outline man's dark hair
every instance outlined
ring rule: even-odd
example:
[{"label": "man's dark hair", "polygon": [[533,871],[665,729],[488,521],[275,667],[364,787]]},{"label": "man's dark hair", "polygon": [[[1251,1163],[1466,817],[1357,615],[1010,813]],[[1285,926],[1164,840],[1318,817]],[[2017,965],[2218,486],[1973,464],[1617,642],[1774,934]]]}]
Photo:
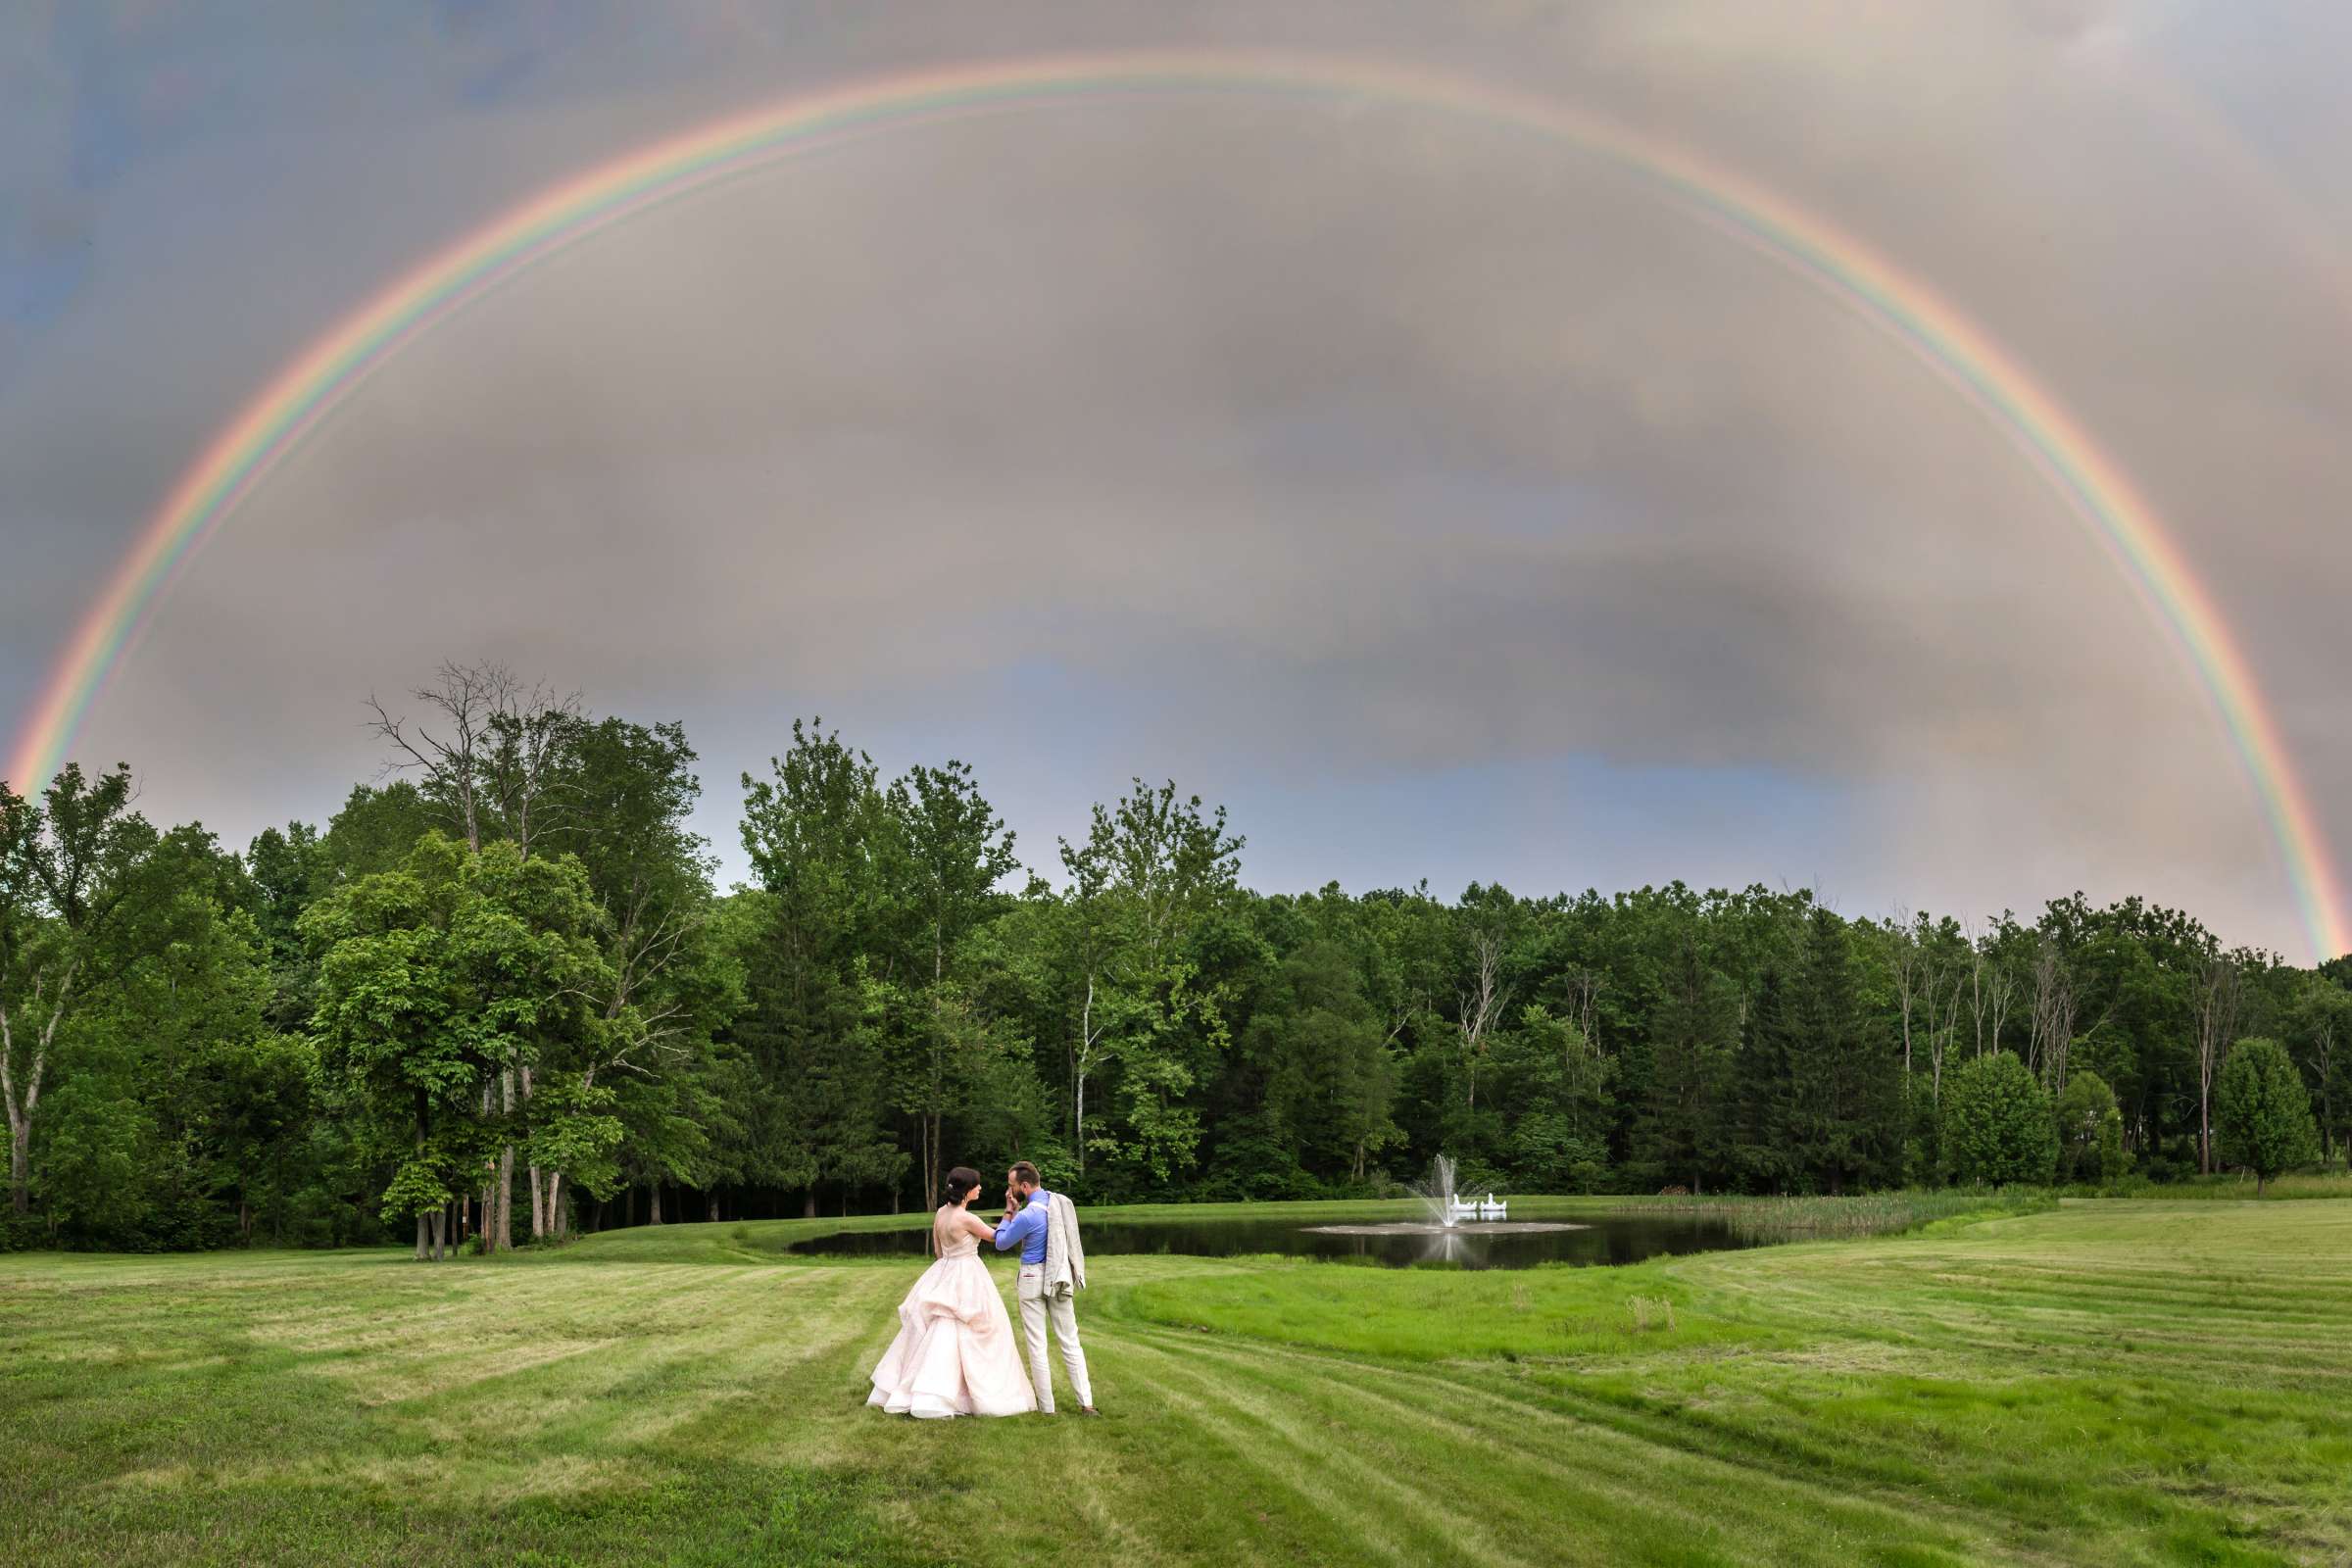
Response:
[{"label": "man's dark hair", "polygon": [[1042,1187],[1042,1180],[1036,1166],[1027,1160],[1013,1162],[1009,1169],[1008,1175],[1012,1181],[1034,1187]]}]

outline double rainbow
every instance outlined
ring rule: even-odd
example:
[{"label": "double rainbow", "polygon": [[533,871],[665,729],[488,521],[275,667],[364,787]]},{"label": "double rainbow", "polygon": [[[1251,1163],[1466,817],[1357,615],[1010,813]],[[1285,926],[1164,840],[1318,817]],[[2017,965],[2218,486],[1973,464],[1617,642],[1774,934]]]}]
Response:
[{"label": "double rainbow", "polygon": [[1934,292],[1833,226],[1727,172],[1568,105],[1471,80],[1374,63],[1259,54],[1156,52],[1046,58],[921,71],[791,99],[633,152],[543,192],[419,265],[311,344],[261,392],[183,475],[63,651],[14,745],[6,775],[26,789],[56,773],[89,714],[193,554],[307,435],[381,363],[475,299],[553,253],[647,209],[809,149],[868,131],[973,115],[1140,95],[1270,94],[1322,102],[1375,102],[1445,112],[1553,139],[1661,193],[1816,284],[1919,357],[2005,435],[2103,548],[2197,675],[2254,790],[2316,958],[2352,950],[2343,894],[2312,808],[2241,649],[2148,503],[2072,416],[2010,356]]}]

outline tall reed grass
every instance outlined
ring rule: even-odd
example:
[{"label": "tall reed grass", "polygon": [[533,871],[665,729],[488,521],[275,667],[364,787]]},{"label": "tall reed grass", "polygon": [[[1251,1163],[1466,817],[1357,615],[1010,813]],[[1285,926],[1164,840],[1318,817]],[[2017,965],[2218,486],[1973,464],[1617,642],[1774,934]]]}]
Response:
[{"label": "tall reed grass", "polygon": [[1906,1190],[1848,1197],[1681,1196],[1630,1199],[1615,1207],[1617,1213],[1711,1219],[1726,1224],[1742,1239],[1759,1242],[1852,1238],[1900,1233],[1939,1220],[1971,1215],[2034,1212],[2055,1207],[2055,1200],[2042,1192],[2021,1189],[1954,1189],[1946,1190]]}]

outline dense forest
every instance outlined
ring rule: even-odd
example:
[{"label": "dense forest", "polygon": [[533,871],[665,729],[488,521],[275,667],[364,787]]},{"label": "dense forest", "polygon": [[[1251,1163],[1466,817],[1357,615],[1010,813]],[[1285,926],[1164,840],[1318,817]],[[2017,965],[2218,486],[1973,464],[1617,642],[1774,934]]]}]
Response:
[{"label": "dense forest", "polygon": [[[821,721],[796,725],[766,777],[745,777],[741,831],[753,883],[721,893],[708,846],[686,826],[701,787],[680,726],[604,717],[491,666],[450,666],[402,710],[372,707],[388,766],[325,823],[266,830],[239,854],[195,824],[160,830],[140,815],[129,770],[65,773],[29,798],[0,785],[0,1082],[10,1136],[8,1245],[164,1248],[414,1242],[421,1255],[630,1223],[924,1207],[946,1165],[1030,1159],[1086,1200],[1373,1196],[1448,1152],[1467,1186],[1504,1191],[1838,1193],[1967,1178],[2094,1182],[2343,1156],[2352,1118],[2352,958],[2308,971],[2224,943],[2185,912],[2062,897],[2035,915],[1851,917],[1802,892],[1665,888],[1529,897],[1495,886],[1261,894],[1242,883],[1244,837],[1217,808],[1145,781],[1026,860],[969,769],[950,760],[892,778]],[[2258,1125],[2280,1095],[2311,1112],[2281,1135]]]}]

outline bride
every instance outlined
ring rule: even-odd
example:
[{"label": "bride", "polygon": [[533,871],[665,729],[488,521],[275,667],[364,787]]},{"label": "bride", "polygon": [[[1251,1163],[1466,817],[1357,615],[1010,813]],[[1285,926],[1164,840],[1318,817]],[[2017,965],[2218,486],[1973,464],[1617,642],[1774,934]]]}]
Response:
[{"label": "bride", "polygon": [[996,1232],[968,1211],[981,1187],[977,1171],[957,1166],[947,1176],[945,1200],[934,1216],[932,1234],[937,1259],[918,1279],[899,1306],[900,1331],[872,1373],[869,1404],[926,1419],[967,1415],[1003,1416],[1035,1411],[1036,1396],[999,1291],[976,1248]]}]

